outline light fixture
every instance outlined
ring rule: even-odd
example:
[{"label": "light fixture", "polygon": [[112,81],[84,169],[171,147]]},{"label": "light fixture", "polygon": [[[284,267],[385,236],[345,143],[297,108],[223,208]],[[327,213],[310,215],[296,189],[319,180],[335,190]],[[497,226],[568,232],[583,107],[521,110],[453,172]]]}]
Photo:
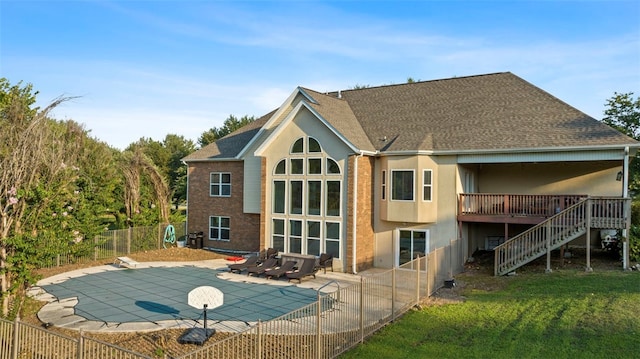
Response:
[{"label": "light fixture", "polygon": [[616,181],[621,181],[623,177],[623,172],[621,171],[619,171],[616,176]]}]

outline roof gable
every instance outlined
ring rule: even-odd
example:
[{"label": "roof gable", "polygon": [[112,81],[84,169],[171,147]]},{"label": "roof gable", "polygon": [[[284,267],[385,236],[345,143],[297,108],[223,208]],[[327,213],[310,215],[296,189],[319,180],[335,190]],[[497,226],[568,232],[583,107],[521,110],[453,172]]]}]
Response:
[{"label": "roof gable", "polygon": [[185,157],[185,161],[241,158],[252,144],[264,149],[267,142],[303,107],[310,111],[356,153],[467,153],[477,151],[509,152],[526,150],[545,151],[564,149],[637,146],[638,142],[563,102],[550,94],[510,73],[500,73],[349,90],[330,93],[322,93],[298,86],[278,109],[225,137]]}]

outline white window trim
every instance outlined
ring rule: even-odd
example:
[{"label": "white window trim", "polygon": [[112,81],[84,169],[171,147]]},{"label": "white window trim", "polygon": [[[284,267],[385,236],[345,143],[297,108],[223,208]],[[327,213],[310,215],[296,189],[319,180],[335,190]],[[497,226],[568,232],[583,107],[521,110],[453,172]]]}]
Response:
[{"label": "white window trim", "polygon": [[226,217],[229,221],[229,226],[231,222],[230,217],[226,216],[221,216],[211,215],[213,216],[209,216],[209,226],[208,239],[212,241],[215,241],[230,242],[231,238],[231,228],[229,227],[220,227],[222,226],[217,227],[218,231],[220,234],[222,229],[227,229],[229,232],[229,239],[215,238],[211,238],[211,229],[216,228],[211,225],[212,220],[211,219],[215,217],[219,218],[218,219],[218,222],[221,223],[221,219]]},{"label": "white window trim", "polygon": [[[416,182],[416,170],[414,169],[394,169],[390,170],[390,195],[389,199],[390,201],[399,202],[415,202],[416,196],[415,184]],[[393,173],[395,172],[412,172],[413,176],[412,177],[412,199],[408,200],[400,199],[395,199],[393,198],[394,190],[394,184],[393,177],[394,179]]]},{"label": "white window trim", "polygon": [[426,229],[396,228],[393,232],[394,252],[394,256],[393,260],[395,269],[400,266],[399,262],[400,244],[400,231],[421,232],[425,232],[425,255],[427,255],[431,252],[430,241],[430,229]]},{"label": "white window trim", "polygon": [[[233,183],[232,177],[233,177],[231,172],[210,172],[209,192],[209,196],[212,197],[231,197],[232,191],[232,181]],[[212,188],[214,184],[212,180],[212,176],[215,174],[219,174],[220,181],[215,185],[219,185],[220,193],[222,193],[222,186],[227,184],[221,181],[224,174],[228,174],[230,180],[228,184],[229,190],[229,195],[220,194],[216,195],[212,193]]]},{"label": "white window trim", "polygon": [[[424,169],[423,171],[422,184],[422,201],[425,202],[433,202],[433,181],[434,183],[433,170],[431,169]],[[429,185],[424,183],[426,176],[424,175],[428,172],[432,173],[431,174],[431,182]],[[425,200],[424,197],[425,189],[428,185],[429,188],[429,200]]]},{"label": "white window trim", "polygon": [[386,170],[382,170],[381,177],[381,199],[382,201],[386,201],[387,197],[387,172]]}]

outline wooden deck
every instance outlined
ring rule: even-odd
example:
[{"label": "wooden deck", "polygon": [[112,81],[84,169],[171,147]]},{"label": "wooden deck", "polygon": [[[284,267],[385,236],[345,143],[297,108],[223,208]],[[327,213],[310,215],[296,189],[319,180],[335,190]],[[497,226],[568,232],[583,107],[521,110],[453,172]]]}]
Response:
[{"label": "wooden deck", "polygon": [[[615,197],[593,197],[577,195],[541,195],[475,194],[461,194],[458,218],[459,222],[510,223],[524,223],[535,224],[530,229],[507,240],[495,248],[495,275],[504,275],[529,262],[547,254],[548,269],[550,272],[550,252],[555,249],[585,234],[589,238],[589,228],[612,229],[627,229],[630,222],[630,199]],[[589,259],[586,266],[589,267]]]}]

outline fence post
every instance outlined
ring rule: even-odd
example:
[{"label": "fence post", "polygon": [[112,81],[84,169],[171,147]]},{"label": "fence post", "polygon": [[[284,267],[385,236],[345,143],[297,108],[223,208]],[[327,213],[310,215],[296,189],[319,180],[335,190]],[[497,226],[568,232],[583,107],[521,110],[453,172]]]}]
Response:
[{"label": "fence post", "polygon": [[360,321],[359,326],[360,324],[360,330],[361,336],[360,343],[364,343],[364,277],[361,276],[360,279],[360,314],[359,312]]},{"label": "fence post", "polygon": [[19,318],[14,319],[13,336],[13,340],[12,357],[13,359],[17,359],[18,358],[19,350]]},{"label": "fence post", "polygon": [[258,321],[256,331],[257,329],[257,353],[256,357],[258,358],[262,358],[262,340],[261,327],[262,321],[259,319]]},{"label": "fence post", "polygon": [[318,291],[317,295],[316,324],[316,357],[319,359],[321,358],[322,347],[321,344],[321,311],[322,307],[321,302],[321,295],[319,291]]},{"label": "fence post", "polygon": [[392,322],[395,321],[395,303],[396,297],[395,299],[396,293],[396,268],[392,268],[392,278],[391,299],[391,308],[392,312],[391,319]]},{"label": "fence post", "polygon": [[162,244],[164,237],[163,239],[162,227],[162,223],[159,223],[158,226],[158,234],[157,239],[158,237],[157,245],[157,249],[161,249],[163,242]]},{"label": "fence post", "polygon": [[98,238],[96,235],[94,238],[94,261],[97,261],[98,259]]},{"label": "fence post", "polygon": [[420,280],[421,262],[421,258],[423,257],[418,257],[417,260],[416,279],[416,304],[419,304],[420,302]]},{"label": "fence post", "polygon": [[61,266],[60,261],[60,254],[57,254],[56,257],[56,265],[57,267]]},{"label": "fence post", "polygon": [[113,231],[113,253],[114,251],[113,258],[118,257],[117,246],[117,232],[119,231]]},{"label": "fence post", "polygon": [[127,249],[126,247],[127,254],[130,254],[131,242],[133,234],[133,227],[129,227],[129,229],[127,235]]},{"label": "fence post", "polygon": [[79,337],[77,349],[77,358],[79,359],[83,359],[84,349],[84,336],[83,331],[81,328],[79,335]]}]

